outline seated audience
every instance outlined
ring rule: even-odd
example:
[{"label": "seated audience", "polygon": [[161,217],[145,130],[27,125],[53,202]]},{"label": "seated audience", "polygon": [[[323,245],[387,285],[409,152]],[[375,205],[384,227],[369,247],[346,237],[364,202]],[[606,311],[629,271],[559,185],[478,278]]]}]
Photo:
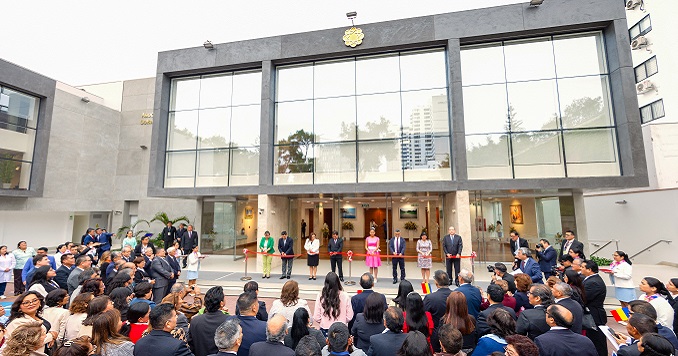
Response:
[{"label": "seated audience", "polygon": [[[197,356],[205,356],[217,353],[218,349],[215,344],[214,337],[215,330],[230,317],[222,312],[225,304],[223,289],[221,286],[216,286],[209,289],[206,293],[204,298],[205,304],[205,313],[200,315],[195,315],[192,319],[189,329],[188,337],[188,344],[193,352]],[[247,342],[248,334],[247,326],[241,321],[241,326],[244,334],[243,343],[240,348],[239,355],[247,355],[246,353],[240,354],[248,345],[243,345]],[[237,300],[241,304],[241,297]]]},{"label": "seated audience", "polygon": [[640,341],[638,347],[641,352],[640,353],[641,356],[671,356],[675,355],[675,348],[665,338],[658,334],[650,333],[643,336]]},{"label": "seated audience", "polygon": [[350,302],[351,297],[343,290],[342,284],[337,275],[333,272],[329,272],[326,276],[323,289],[318,294],[316,298],[313,318],[325,336],[328,329],[335,322],[341,322],[347,325],[353,317],[353,311]]},{"label": "seated audience", "polygon": [[398,287],[398,291],[396,296],[393,300],[394,304],[402,310],[405,311],[406,302],[406,298],[409,293],[414,291],[412,284],[407,280],[401,280]]},{"label": "seated audience", "polygon": [[454,291],[447,297],[446,312],[441,320],[443,324],[449,324],[462,333],[463,342],[462,350],[464,353],[471,354],[476,345],[478,340],[476,326],[476,319],[471,316],[468,312],[466,299],[465,295],[460,292]]},{"label": "seated audience", "polygon": [[532,281],[528,274],[521,273],[515,274],[516,292],[514,293],[514,297],[516,301],[516,306],[513,311],[518,315],[524,310],[533,308],[533,306],[529,303],[529,299],[526,293],[529,291],[532,284]]},{"label": "seated audience", "polygon": [[8,341],[12,339],[14,330],[23,324],[35,322],[41,322],[44,330],[47,335],[44,342],[46,344],[50,344],[55,340],[58,335],[59,325],[52,325],[47,321],[40,317],[45,304],[44,299],[37,291],[27,291],[19,296],[12,304],[9,321],[6,327],[5,336]]},{"label": "seated audience", "polygon": [[580,303],[572,299],[573,293],[571,286],[563,282],[558,282],[551,289],[556,303],[565,307],[573,314],[573,324],[571,330],[576,333],[580,334],[582,333],[583,315],[583,309]]},{"label": "seated audience", "polygon": [[652,305],[648,302],[639,300],[636,300],[629,303],[629,307],[631,312],[636,313],[644,314],[646,315],[655,321],[657,329],[658,334],[664,337],[672,343],[677,350],[678,348],[678,340],[674,332],[658,323],[656,322],[657,316],[656,311]]},{"label": "seated audience", "polygon": [[466,356],[466,352],[462,351],[463,343],[463,336],[461,332],[451,324],[444,324],[440,327],[439,334],[439,339],[441,350],[441,352],[434,355],[438,356]]},{"label": "seated audience", "polygon": [[503,289],[499,286],[495,284],[490,284],[487,288],[487,298],[490,302],[490,306],[485,310],[481,312],[478,317],[477,322],[478,335],[482,336],[490,332],[490,328],[486,320],[488,317],[494,310],[501,309],[505,310],[515,320],[517,319],[514,310],[506,307],[501,304],[504,298],[504,293]]},{"label": "seated audience", "polygon": [[102,313],[109,310],[114,309],[113,304],[109,297],[104,295],[94,298],[89,302],[87,310],[87,317],[83,320],[82,325],[77,336],[92,336],[93,322],[96,317]]},{"label": "seated audience", "polygon": [[543,284],[534,284],[531,288],[528,296],[530,303],[535,307],[532,309],[524,310],[517,319],[516,328],[516,333],[529,337],[529,339],[533,340],[538,336],[550,330],[550,326],[546,322],[546,308],[554,303],[553,297],[550,288]]},{"label": "seated audience", "polygon": [[413,331],[408,333],[401,347],[398,351],[396,355],[399,356],[432,356],[433,354],[429,343],[426,336],[422,332],[418,331]]},{"label": "seated audience", "polygon": [[385,308],[385,297],[379,293],[374,292],[369,293],[364,303],[364,309],[356,317],[353,325],[351,329],[351,333],[354,337],[354,344],[356,347],[365,351],[369,350],[371,336],[382,333],[385,328],[383,321],[383,317]]},{"label": "seated audience", "polygon": [[160,304],[151,310],[150,315],[150,323],[152,330],[148,335],[138,340],[134,348],[134,356],[191,356],[193,355],[184,341],[174,338],[170,332],[176,327],[176,312],[171,304]]},{"label": "seated audience", "polygon": [[421,296],[415,292],[411,292],[406,299],[406,310],[403,314],[405,321],[403,327],[403,332],[407,333],[410,331],[419,331],[426,337],[428,342],[430,343],[430,336],[434,328],[434,326],[430,312],[425,312]]},{"label": "seated audience", "polygon": [[[268,319],[268,315],[266,307],[266,302],[259,300],[259,308],[256,317],[258,320],[267,321]],[[255,292],[258,297],[259,292],[258,283],[255,281],[250,281],[244,284],[243,292]],[[235,314],[239,316],[239,310],[236,304]]]},{"label": "seated audience", "polygon": [[303,308],[300,308],[295,311],[291,326],[284,340],[284,344],[294,350],[299,342],[304,336],[309,335],[315,338],[318,343],[324,345],[326,340],[320,331],[310,326],[311,324],[310,317],[307,310]]},{"label": "seated audience", "polygon": [[151,283],[145,282],[141,282],[134,287],[134,298],[130,301],[129,305],[131,306],[137,303],[141,302],[145,303],[149,305],[152,310],[155,307],[156,303],[152,301],[152,287]]},{"label": "seated audience", "polygon": [[[287,319],[281,315],[275,315],[270,318],[266,324],[266,341],[260,341],[250,344],[248,356],[293,356],[295,352],[283,344],[284,338],[287,332]],[[255,313],[250,316],[255,320],[257,319],[253,316],[257,314]],[[256,302],[256,295],[253,293],[249,293],[255,296],[253,298]],[[259,303],[254,303],[251,305],[256,305],[257,308]],[[258,320],[256,321],[263,322]]]},{"label": "seated audience", "polygon": [[[351,297],[351,305],[353,312],[353,319],[349,323],[349,330],[351,330],[356,318],[358,313],[363,313],[366,300],[374,291],[372,289],[374,285],[374,280],[373,276],[369,273],[364,273],[361,277],[359,283],[363,293],[359,293]],[[385,296],[382,294],[384,309],[385,310],[388,305]]]},{"label": "seated audience", "polygon": [[[446,306],[448,297],[452,292],[449,287],[450,283],[451,283],[447,273],[441,270],[436,270],[434,273],[434,280],[437,290],[424,298],[424,309],[431,314],[434,324],[434,329],[431,337],[431,341],[434,351],[438,352],[440,349],[437,332],[445,315]],[[466,299],[464,294],[464,303],[467,303]],[[468,312],[468,304],[465,308]],[[475,320],[475,316],[471,318]]]},{"label": "seated audience", "polygon": [[131,306],[130,306],[127,313],[128,317],[123,334],[129,337],[131,342],[136,343],[140,339],[144,331],[148,329],[151,307],[145,303],[137,303]]},{"label": "seated audience", "polygon": [[546,320],[551,329],[535,339],[535,343],[539,349],[539,355],[562,356],[570,356],[574,355],[581,356],[597,356],[598,353],[592,341],[588,338],[580,334],[573,333],[570,329],[573,322],[573,317],[571,312],[566,308],[560,305],[555,304],[548,307],[546,313]]},{"label": "seated audience", "polygon": [[267,315],[272,316],[278,314],[284,315],[288,322],[292,322],[293,315],[298,308],[305,308],[310,315],[311,311],[306,300],[299,298],[299,290],[298,283],[294,280],[290,280],[284,284],[281,291],[280,298],[273,301],[270,311]]},{"label": "seated audience", "polygon": [[367,353],[368,356],[391,356],[395,355],[402,345],[407,335],[402,332],[404,321],[403,313],[401,309],[397,307],[389,307],[384,313],[384,324],[386,328],[385,332],[370,337],[370,347]]},{"label": "seated audience", "polygon": [[337,355],[366,356],[365,352],[359,348],[353,348],[353,337],[349,333],[348,326],[345,324],[340,322],[336,322],[331,325],[328,331],[327,345],[322,350],[322,356]]},{"label": "seated audience", "polygon": [[523,335],[514,334],[506,337],[507,344],[505,355],[508,356],[535,356],[539,355],[539,350],[535,343],[529,338]]},{"label": "seated audience", "polygon": [[212,356],[224,356],[236,354],[242,342],[243,336],[243,331],[237,319],[229,319],[222,323],[216,330],[214,337],[215,344],[219,351]]},{"label": "seated audience", "polygon": [[[503,351],[507,344],[505,339],[507,336],[515,334],[516,323],[514,318],[505,307],[497,308],[489,309],[483,312],[491,311],[487,317],[486,323],[489,329],[489,333],[480,337],[477,345],[472,354],[474,356],[485,356],[497,351]],[[491,284],[488,289],[493,286]],[[501,288],[497,286],[500,291]]]},{"label": "seated audience", "polygon": [[295,356],[322,356],[321,347],[313,336],[307,335],[302,338],[297,345],[295,352]]},{"label": "seated audience", "polygon": [[129,307],[129,302],[133,293],[129,288],[125,287],[118,287],[113,289],[109,295],[109,297],[112,301],[114,306],[120,313],[122,322],[127,320],[127,314]]},{"label": "seated audience", "polygon": [[92,339],[92,343],[97,349],[97,353],[102,356],[124,356],[133,354],[134,344],[126,337],[120,334],[121,323],[120,314],[116,309],[111,309],[96,316],[93,321]]}]

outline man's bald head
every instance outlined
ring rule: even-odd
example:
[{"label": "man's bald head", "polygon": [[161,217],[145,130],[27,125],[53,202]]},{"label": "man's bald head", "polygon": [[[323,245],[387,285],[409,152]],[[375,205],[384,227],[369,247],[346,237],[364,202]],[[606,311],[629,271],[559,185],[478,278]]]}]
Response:
[{"label": "man's bald head", "polygon": [[273,342],[281,342],[283,341],[287,331],[287,319],[281,314],[276,314],[267,321],[267,325],[266,332],[267,340]]},{"label": "man's bald head", "polygon": [[549,326],[557,326],[561,327],[568,328],[572,327],[573,321],[573,314],[566,308],[560,305],[555,304],[547,307],[546,321]]}]

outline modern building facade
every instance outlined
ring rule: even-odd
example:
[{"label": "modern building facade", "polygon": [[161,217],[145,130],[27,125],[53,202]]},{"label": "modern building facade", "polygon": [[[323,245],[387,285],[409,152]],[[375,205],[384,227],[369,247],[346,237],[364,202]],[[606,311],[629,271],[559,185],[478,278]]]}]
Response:
[{"label": "modern building facade", "polygon": [[[199,47],[159,52],[156,78],[85,87],[86,93],[52,81],[52,94],[23,86],[21,82],[0,78],[0,85],[38,98],[36,150],[46,144],[47,165],[15,155],[6,159],[33,165],[28,188],[21,188],[18,176],[1,194],[32,197],[0,198],[3,214],[29,215],[41,209],[77,222],[73,212],[101,213],[105,226],[118,227],[152,216],[157,210],[190,217],[200,233],[203,251],[241,255],[240,247],[253,242],[268,229],[274,236],[284,229],[297,239],[297,251],[301,251],[301,220],[308,222],[306,233],[339,230],[360,250],[360,240],[374,224],[380,237],[398,228],[413,239],[423,230],[437,243],[451,225],[465,238],[464,254],[477,251],[483,260],[506,260],[510,254],[501,238],[513,229],[534,241],[542,237],[554,240],[557,232],[571,228],[587,241],[587,215],[582,192],[588,189],[642,187],[649,184],[640,117],[625,8],[618,0],[549,2],[537,7],[520,4],[361,25],[364,38],[359,46],[346,46],[342,38],[346,29],[332,29]],[[66,223],[64,229],[76,239],[95,219],[90,215],[79,223]],[[78,155],[59,165],[54,157],[76,147]],[[49,143],[39,139],[41,123],[49,124]],[[73,134],[82,128],[87,127],[89,140],[75,140]],[[52,96],[53,119],[41,119]],[[63,141],[55,143],[57,127],[65,131]],[[501,234],[495,230],[497,220],[503,224]],[[59,191],[63,186],[73,190],[70,195]],[[42,182],[40,168],[48,172]],[[53,186],[54,192],[39,192]]]}]

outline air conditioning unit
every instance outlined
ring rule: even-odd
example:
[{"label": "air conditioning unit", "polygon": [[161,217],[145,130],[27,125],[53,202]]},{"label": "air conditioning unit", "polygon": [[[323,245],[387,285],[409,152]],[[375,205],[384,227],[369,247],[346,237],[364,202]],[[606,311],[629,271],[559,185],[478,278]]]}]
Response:
[{"label": "air conditioning unit", "polygon": [[644,80],[636,85],[637,92],[638,94],[642,94],[647,92],[655,88],[654,84],[649,80]]},{"label": "air conditioning unit", "polygon": [[648,41],[646,37],[642,36],[639,36],[631,42],[631,48],[632,50],[636,50],[644,47],[648,45]]},{"label": "air conditioning unit", "polygon": [[641,5],[642,1],[640,0],[628,0],[626,3],[626,9],[628,10],[632,10]]}]

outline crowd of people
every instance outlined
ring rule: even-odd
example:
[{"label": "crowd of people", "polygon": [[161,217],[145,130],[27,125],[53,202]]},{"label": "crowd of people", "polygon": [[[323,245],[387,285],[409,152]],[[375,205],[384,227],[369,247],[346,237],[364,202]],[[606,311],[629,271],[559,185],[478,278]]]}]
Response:
[{"label": "crowd of people", "polygon": [[[289,278],[292,263],[282,269],[285,282],[277,299],[269,307],[259,296],[258,282],[248,281],[237,299],[234,315],[229,314],[223,287],[212,287],[203,294],[196,283],[197,271],[189,269],[202,258],[196,246],[189,245],[189,252],[177,240],[165,241],[167,249],[153,246],[147,236],[134,246],[125,244],[120,252],[100,249],[112,237],[103,230],[92,229],[80,244],[66,243],[59,245],[54,256],[45,248],[32,249],[22,240],[12,252],[0,245],[0,290],[13,278],[16,297],[9,315],[0,317],[0,351],[3,356],[101,356],[212,355],[264,356],[279,355],[423,356],[436,355],[475,356],[499,355],[520,356],[608,356],[608,341],[601,326],[608,324],[603,304],[607,295],[601,272],[609,275],[615,287],[615,295],[631,313],[625,333],[612,334],[619,348],[616,355],[671,356],[678,347],[676,335],[678,279],[672,279],[666,284],[650,276],[641,279],[639,298],[628,296],[632,262],[623,251],[615,251],[613,265],[605,268],[579,254],[561,254],[562,267],[542,268],[516,235],[511,237],[516,249],[513,275],[503,263],[494,264],[491,284],[483,290],[475,285],[472,271],[446,263],[451,271],[436,270],[433,274],[434,292],[421,296],[403,273],[394,267],[394,278],[398,283],[398,293],[391,301],[374,289],[376,274],[364,273],[360,278],[360,293],[352,296],[344,290],[340,262],[335,263],[340,273],[328,272],[313,305],[301,297],[298,282]],[[397,254],[404,242],[396,231],[389,248]],[[538,250],[542,255],[552,255],[547,241],[541,241]],[[273,241],[262,240],[258,247],[265,250],[273,248]],[[449,244],[457,243],[455,231],[450,228]],[[287,251],[284,232],[277,248]],[[342,245],[333,235],[333,249],[341,251]],[[313,236],[307,249],[319,252]],[[574,242],[568,237],[562,247],[571,250]],[[188,284],[178,279],[186,268]],[[182,269],[182,254],[188,266]]]}]

